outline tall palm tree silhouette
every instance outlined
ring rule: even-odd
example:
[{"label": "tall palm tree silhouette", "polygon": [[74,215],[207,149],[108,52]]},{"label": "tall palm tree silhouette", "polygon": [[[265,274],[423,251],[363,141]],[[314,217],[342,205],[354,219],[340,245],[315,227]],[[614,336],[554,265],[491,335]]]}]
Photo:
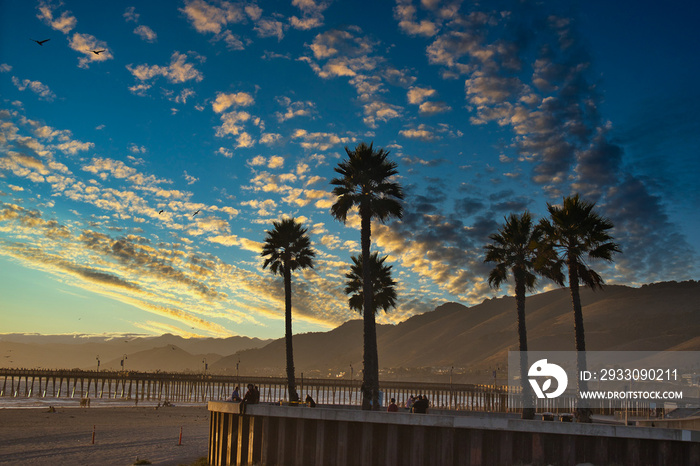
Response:
[{"label": "tall palm tree silhouette", "polygon": [[[582,284],[594,290],[603,286],[604,282],[601,276],[586,263],[586,258],[611,262],[613,254],[621,252],[619,246],[612,241],[613,237],[609,232],[613,227],[612,222],[594,211],[595,203],[584,201],[577,195],[565,197],[561,206],[547,204],[550,218],[541,220],[539,225],[542,229],[549,243],[556,249],[567,268],[569,285],[574,315],[575,342],[578,355],[577,364],[579,373],[586,369],[585,347],[585,336],[579,285]],[[578,422],[590,422],[591,411],[584,403],[575,409]],[[579,391],[587,390],[586,381],[579,380]]]},{"label": "tall palm tree silhouette", "polygon": [[[345,148],[347,156],[334,170],[341,176],[330,181],[334,187],[332,192],[337,198],[331,209],[332,216],[345,224],[349,212],[354,207],[358,208],[361,221],[361,245],[363,268],[363,288],[364,310],[373,308],[372,296],[374,296],[371,275],[370,255],[371,237],[371,222],[374,217],[383,222],[392,217],[402,218],[403,210],[400,200],[404,197],[402,187],[390,178],[398,173],[396,163],[388,160],[388,152],[383,149],[373,150],[373,144],[368,145],[362,142],[352,150]],[[376,339],[376,324],[374,312],[363,312],[364,328],[364,347],[363,394],[362,409],[370,409],[370,400],[372,409],[378,410],[379,385],[377,344]]]},{"label": "tall palm tree silhouette", "polygon": [[524,400],[522,419],[534,419],[535,411],[531,388],[527,381],[528,365],[527,354],[527,335],[525,315],[526,292],[535,290],[537,282],[537,273],[548,277],[559,284],[563,284],[563,276],[560,263],[554,250],[542,241],[542,229],[534,226],[531,213],[525,212],[520,215],[512,214],[506,218],[505,224],[495,233],[489,236],[492,242],[486,246],[486,256],[484,261],[497,264],[489,273],[488,282],[492,288],[497,289],[508,280],[509,272],[514,279],[518,329],[520,360],[520,374]]},{"label": "tall palm tree silhouette", "polygon": [[278,221],[273,221],[273,229],[267,231],[261,255],[266,258],[263,264],[263,269],[269,267],[272,274],[278,274],[283,277],[285,294],[285,331],[286,365],[289,401],[298,401],[299,399],[295,384],[292,337],[292,308],[291,273],[296,269],[313,268],[313,259],[316,253],[312,248],[307,232],[294,218]]}]

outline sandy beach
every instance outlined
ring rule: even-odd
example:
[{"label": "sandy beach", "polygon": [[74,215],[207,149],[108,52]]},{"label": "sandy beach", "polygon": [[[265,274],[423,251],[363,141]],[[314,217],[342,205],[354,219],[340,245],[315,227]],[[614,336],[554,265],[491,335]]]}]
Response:
[{"label": "sandy beach", "polygon": [[[0,409],[0,464],[45,465],[132,465],[137,459],[146,460],[155,465],[188,465],[207,454],[209,415],[206,405],[198,406],[178,406],[155,409],[151,407],[127,407],[57,408],[55,413],[49,413],[46,408],[10,408]],[[181,427],[182,429],[182,445],[178,445]],[[93,426],[95,431],[95,440],[92,444]]]}]

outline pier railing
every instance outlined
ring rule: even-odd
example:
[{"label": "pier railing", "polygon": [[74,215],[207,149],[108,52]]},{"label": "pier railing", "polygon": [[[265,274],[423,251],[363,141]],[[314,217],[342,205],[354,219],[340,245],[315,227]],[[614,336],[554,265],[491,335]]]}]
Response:
[{"label": "pier railing", "polygon": [[[287,401],[287,380],[282,377],[225,376],[221,375],[154,372],[18,369],[0,369],[0,397],[110,398],[115,399],[181,402],[201,402],[223,400],[229,397],[235,387],[240,386],[241,395],[245,394],[247,385],[252,384],[258,387],[263,402]],[[385,405],[390,398],[395,398],[398,404],[403,405],[411,395],[421,394],[428,397],[433,408],[504,412],[508,410],[508,386],[382,381],[381,388]],[[302,398],[311,395],[317,403],[329,405],[361,405],[361,380],[297,378],[297,389]]]},{"label": "pier railing", "polygon": [[[227,399],[237,385],[243,397],[249,383],[257,386],[260,392],[260,402],[288,401],[286,377],[233,376],[209,374],[156,372],[73,370],[15,369],[0,369],[0,397],[36,397],[110,399],[140,401],[199,402],[218,401]],[[404,406],[410,396],[422,394],[428,398],[432,409],[442,409],[493,412],[520,412],[519,387],[490,385],[435,383],[411,381],[380,381],[383,401],[382,405],[387,405],[389,399],[394,398],[399,406]],[[357,379],[313,379],[297,377],[297,390],[303,400],[309,394],[320,405],[361,405],[361,381]],[[553,406],[554,400],[538,400],[538,411],[573,412],[576,400],[571,398],[560,409]],[[649,402],[635,401],[626,408],[629,415],[645,415],[650,411]],[[620,408],[609,407],[595,410],[600,414],[611,414]]]}]

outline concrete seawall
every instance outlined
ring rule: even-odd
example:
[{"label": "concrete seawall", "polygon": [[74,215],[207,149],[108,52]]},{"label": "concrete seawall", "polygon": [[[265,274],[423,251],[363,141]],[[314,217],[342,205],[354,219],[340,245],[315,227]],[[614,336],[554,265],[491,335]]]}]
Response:
[{"label": "concrete seawall", "polygon": [[463,416],[444,414],[422,414],[370,412],[355,409],[294,407],[270,405],[251,405],[244,408],[237,403],[209,402],[210,422],[209,464],[318,465],[324,464],[345,465],[497,465],[534,464],[574,465],[578,463],[640,465],[700,465],[700,432],[696,431],[639,427],[533,421],[486,416]]}]

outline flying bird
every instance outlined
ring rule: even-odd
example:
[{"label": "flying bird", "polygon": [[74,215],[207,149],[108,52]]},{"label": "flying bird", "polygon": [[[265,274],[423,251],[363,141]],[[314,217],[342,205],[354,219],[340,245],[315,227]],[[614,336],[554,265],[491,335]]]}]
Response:
[{"label": "flying bird", "polygon": [[37,43],[38,45],[43,46],[44,43],[50,40],[51,39],[47,39],[39,41],[38,40],[30,39],[31,40]]},{"label": "flying bird", "polygon": [[164,211],[165,210],[160,210],[159,213],[159,215],[163,213]]},{"label": "flying bird", "polygon": [[97,55],[98,55],[103,52],[107,50],[104,49],[102,50],[92,50],[92,53],[96,54]]},{"label": "flying bird", "polygon": [[193,215],[193,217],[199,213],[200,211],[201,210],[197,210]]}]

